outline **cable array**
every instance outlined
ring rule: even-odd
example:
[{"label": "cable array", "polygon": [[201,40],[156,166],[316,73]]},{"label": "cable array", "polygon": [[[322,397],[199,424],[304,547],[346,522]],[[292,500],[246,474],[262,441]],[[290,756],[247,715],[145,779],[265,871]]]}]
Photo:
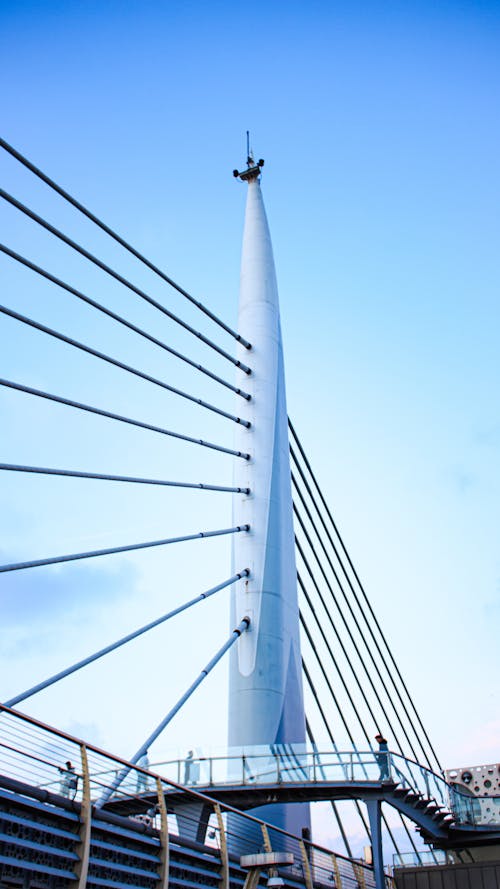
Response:
[{"label": "cable array", "polygon": [[246,400],[250,400],[250,395],[217,375],[200,364],[194,361],[141,328],[137,326],[77,289],[64,282],[59,278],[4,245],[0,243],[0,251],[44,278],[107,316],[155,345],[229,389],[242,397]]},{"label": "cable array", "polygon": [[0,147],[2,148],[38,177],[42,181],[112,238],[163,280],[177,291],[200,310],[226,332],[247,349],[251,349],[251,344],[240,334],[233,330],[202,303],[190,295],[186,290],[176,283],[164,272],[115,232],[80,202],[71,195],[12,146],[0,137]]},{"label": "cable array", "polygon": [[[373,734],[390,732],[391,749],[440,771],[438,758],[352,561],[294,427],[289,420],[301,624],[306,652],[302,663],[308,696],[335,752],[339,750],[333,725],[339,725],[355,749],[359,739],[371,750]],[[127,331],[218,385],[248,402],[250,394],[121,314],[10,247],[0,244],[0,253],[17,268],[25,269],[65,294],[84,303],[91,310]],[[84,260],[144,302],[247,376],[252,369],[175,313],[124,275],[9,193],[0,188],[0,198]],[[14,321],[148,384],[231,422],[249,428],[251,422],[144,370],[23,314],[9,306],[0,306],[0,313]],[[202,438],[13,380],[0,378],[0,386],[18,394],[125,425],[248,461],[251,454]],[[225,323],[12,146],[0,138],[0,147],[159,278],[248,351],[252,344]],[[249,488],[203,482],[185,481],[10,462],[0,462],[0,471],[130,485],[190,489],[213,493],[252,494]],[[110,547],[1,564],[0,574],[167,546],[178,543],[250,532],[249,524],[228,527]],[[11,707],[93,663],[205,599],[249,576],[247,567],[222,582],[13,697],[5,703]],[[249,618],[239,614],[240,624],[137,752],[131,762],[138,761],[212,669],[249,626]],[[331,804],[348,856],[353,856],[337,804]],[[316,748],[316,734],[311,712],[306,725],[308,740]],[[369,839],[369,826],[359,802],[355,802],[356,812]],[[414,850],[419,854],[404,818],[401,823]],[[385,826],[395,849],[399,851],[395,835],[385,820]],[[116,777],[115,791],[126,775],[125,771]],[[315,675],[325,691],[318,691]],[[332,722],[331,707],[336,715]]]},{"label": "cable array", "polygon": [[[294,513],[295,520],[299,594],[303,603],[300,618],[305,640],[315,662],[315,672],[319,674],[327,700],[315,688],[310,669],[304,660],[303,669],[308,689],[321,723],[331,742],[336,745],[330,719],[325,709],[329,700],[336,714],[335,722],[342,727],[351,745],[359,748],[360,744],[373,750],[372,739],[376,733],[389,734],[391,749],[441,772],[441,766],[385,636],[376,617],[365,589],[356,571],[313,470],[291,421],[289,421]],[[406,834],[416,853],[418,852],[405,820],[401,819]],[[397,843],[386,821],[386,827],[397,852]],[[359,812],[365,827],[367,822]],[[335,679],[330,676],[333,668]]]},{"label": "cable array", "polygon": [[[0,254],[21,274],[34,275],[33,282],[41,280],[67,297],[82,302],[95,317],[103,317],[115,327],[123,329],[155,349],[159,349],[194,372],[246,401],[250,401],[250,394],[159,336],[106,305],[106,288],[109,281],[122,287],[201,344],[248,376],[251,368],[161,302],[157,295],[148,292],[33,209],[2,189],[0,195],[3,201],[41,229],[45,238],[55,239],[99,272],[101,279],[99,299],[6,244],[0,244]],[[145,370],[47,325],[44,321],[22,314],[15,306],[0,306],[0,313],[13,321],[123,372],[224,419],[249,428],[250,423],[219,405],[179,388],[169,380],[152,375]],[[64,478],[72,485],[77,480],[86,482],[196,490],[211,493],[249,496],[250,488],[220,484],[151,477],[148,473],[128,475],[109,472],[36,465],[36,461],[16,462],[0,462],[0,472]],[[0,383],[4,389],[89,415],[93,415],[174,439],[183,444],[195,445],[248,461],[250,455],[226,445],[152,423],[92,404],[34,387],[22,382],[3,378]],[[0,140],[0,147],[59,195],[64,201],[89,220],[110,238],[198,309],[207,318],[247,350],[251,350],[251,343],[224,322],[53,180],[4,140]],[[195,540],[207,540],[249,531],[249,525],[233,526],[102,548],[0,564],[0,574],[48,567],[65,563],[158,548]],[[111,643],[11,698],[8,703],[13,706],[57,683],[168,621],[178,614],[249,575],[246,567],[226,580]],[[158,735],[214,666],[248,626],[250,620],[245,617],[230,638],[206,667],[201,676],[169,713],[154,734]]]}]

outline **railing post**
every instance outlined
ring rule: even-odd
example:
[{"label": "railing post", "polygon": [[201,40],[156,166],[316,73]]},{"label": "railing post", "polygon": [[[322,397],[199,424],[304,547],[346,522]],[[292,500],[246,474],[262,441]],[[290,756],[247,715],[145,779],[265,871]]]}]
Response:
[{"label": "railing post", "polygon": [[336,855],[333,853],[331,854],[335,878],[335,889],[342,889],[342,879]]},{"label": "railing post", "polygon": [[243,888],[244,889],[257,889],[260,878],[260,870],[257,868],[252,868],[248,871]]},{"label": "railing post", "polygon": [[214,810],[217,819],[219,831],[219,838],[221,862],[221,869],[220,874],[221,878],[219,884],[219,889],[229,889],[229,862],[227,842],[225,828],[219,803],[214,803]]},{"label": "railing post", "polygon": [[272,852],[272,847],[267,826],[266,824],[262,823],[261,825],[261,829],[263,837],[263,843],[265,852]]},{"label": "railing post", "polygon": [[316,783],[316,756],[317,756],[315,752],[313,752],[313,783]]},{"label": "railing post", "polygon": [[300,847],[303,865],[306,889],[313,889],[313,884],[310,863],[305,844],[303,840],[299,840],[299,845]]},{"label": "railing post", "polygon": [[169,844],[168,821],[167,812],[161,779],[157,776],[156,780],[158,807],[160,815],[160,867],[158,879],[158,889],[168,889],[169,881]]},{"label": "railing post", "polygon": [[243,786],[245,784],[246,764],[246,758],[244,754],[242,756],[242,782]]},{"label": "railing post", "polygon": [[427,798],[431,798],[431,794],[429,782],[428,774],[426,769],[422,768],[421,770],[422,776],[423,776],[426,789],[426,794]]},{"label": "railing post", "polygon": [[209,783],[211,787],[213,784],[213,759],[211,756],[209,759]]},{"label": "railing post", "polygon": [[78,889],[85,889],[87,883],[87,879],[89,863],[91,828],[91,819],[92,809],[90,787],[90,777],[88,765],[88,760],[86,747],[82,743],[80,750],[82,777],[82,796],[80,810],[79,842],[76,849],[79,859],[75,866],[74,870],[78,881]]},{"label": "railing post", "polygon": [[356,863],[353,863],[353,867],[355,875],[359,889],[366,889],[366,883],[364,867],[360,864]]}]

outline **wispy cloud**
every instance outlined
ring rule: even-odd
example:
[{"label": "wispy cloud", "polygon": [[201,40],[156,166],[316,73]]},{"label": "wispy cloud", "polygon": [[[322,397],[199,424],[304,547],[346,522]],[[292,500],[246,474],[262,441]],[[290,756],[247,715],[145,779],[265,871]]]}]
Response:
[{"label": "wispy cloud", "polygon": [[139,572],[124,560],[120,565],[114,564],[113,568],[84,565],[68,565],[25,570],[3,575],[0,595],[3,631],[3,646],[17,648],[28,636],[37,647],[43,650],[49,643],[50,634],[42,632],[50,627],[56,628],[61,618],[77,618],[84,623],[100,607],[114,601],[123,601],[132,595],[136,587]]}]

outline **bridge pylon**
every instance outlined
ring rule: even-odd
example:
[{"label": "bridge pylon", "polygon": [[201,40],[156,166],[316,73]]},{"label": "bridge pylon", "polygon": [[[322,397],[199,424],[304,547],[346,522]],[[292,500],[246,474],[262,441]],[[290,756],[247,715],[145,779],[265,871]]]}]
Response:
[{"label": "bridge pylon", "polygon": [[[271,239],[260,184],[262,161],[255,163],[249,152],[245,171],[233,173],[248,184],[242,252],[238,327],[251,343],[251,352],[240,344],[238,356],[243,364],[251,364],[251,375],[237,369],[237,385],[249,392],[252,398],[238,409],[251,426],[237,426],[235,448],[251,455],[249,461],[235,460],[235,485],[250,489],[250,495],[234,497],[233,512],[235,519],[250,526],[250,531],[232,544],[233,565],[244,565],[250,569],[250,576],[232,593],[231,622],[239,613],[250,616],[250,628],[230,657],[228,747],[247,748],[263,745],[274,747],[288,756],[298,754],[305,748],[306,733],[302,682],[297,587],[285,381],[278,292]],[[254,812],[260,817],[299,836],[304,828],[310,829],[309,806],[300,804],[272,805]]]}]

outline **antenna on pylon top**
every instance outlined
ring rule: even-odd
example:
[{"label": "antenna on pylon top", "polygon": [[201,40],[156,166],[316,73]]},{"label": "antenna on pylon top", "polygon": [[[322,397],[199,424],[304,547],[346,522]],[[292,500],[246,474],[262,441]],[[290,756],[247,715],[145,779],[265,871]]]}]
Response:
[{"label": "antenna on pylon top", "polygon": [[255,163],[252,152],[250,148],[250,135],[247,129],[246,134],[247,160],[247,169],[241,172],[236,169],[233,172],[233,176],[242,180],[247,181],[255,179],[259,177],[265,160],[261,159],[256,163]]}]

